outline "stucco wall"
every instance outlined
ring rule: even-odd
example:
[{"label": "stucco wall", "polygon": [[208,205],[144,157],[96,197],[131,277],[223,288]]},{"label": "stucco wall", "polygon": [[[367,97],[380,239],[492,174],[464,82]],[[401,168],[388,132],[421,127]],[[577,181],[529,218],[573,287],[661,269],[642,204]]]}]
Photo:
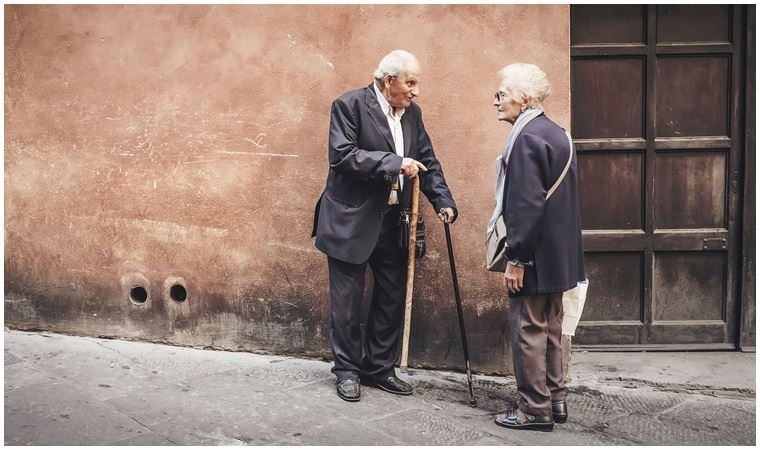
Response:
[{"label": "stucco wall", "polygon": [[[569,8],[565,6],[457,6],[435,5],[385,6],[5,6],[5,320],[7,326],[229,349],[329,357],[326,260],[310,239],[314,204],[323,187],[327,171],[326,143],[330,101],[345,91],[367,85],[379,59],[390,49],[405,48],[419,57],[423,69],[419,105],[462,216],[452,228],[474,369],[482,373],[511,371],[505,325],[506,306],[500,276],[484,271],[484,229],[493,205],[493,159],[501,151],[509,126],[496,120],[492,100],[498,82],[496,71],[509,62],[534,62],[546,71],[553,85],[546,112],[563,126],[569,125]],[[421,212],[428,222],[428,256],[417,264],[410,366],[461,367],[461,350],[443,230],[426,200]],[[179,279],[187,288],[187,300],[180,304],[169,298],[167,286]],[[142,283],[151,297],[142,306],[131,303],[128,289]]]}]

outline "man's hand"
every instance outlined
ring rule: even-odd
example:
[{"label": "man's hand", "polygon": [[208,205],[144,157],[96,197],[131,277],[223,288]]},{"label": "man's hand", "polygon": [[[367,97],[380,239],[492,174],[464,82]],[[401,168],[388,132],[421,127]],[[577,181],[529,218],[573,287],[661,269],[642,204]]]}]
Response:
[{"label": "man's hand", "polygon": [[420,162],[408,157],[404,157],[402,161],[400,172],[403,175],[409,178],[414,178],[420,170],[427,171],[427,168]]},{"label": "man's hand", "polygon": [[439,219],[444,222],[447,223],[452,223],[454,219],[455,216],[453,208],[449,207],[445,208],[441,208],[440,212],[438,214]]},{"label": "man's hand", "polygon": [[519,292],[523,287],[524,267],[516,266],[508,263],[504,274],[504,278],[505,284],[509,292],[514,294]]}]

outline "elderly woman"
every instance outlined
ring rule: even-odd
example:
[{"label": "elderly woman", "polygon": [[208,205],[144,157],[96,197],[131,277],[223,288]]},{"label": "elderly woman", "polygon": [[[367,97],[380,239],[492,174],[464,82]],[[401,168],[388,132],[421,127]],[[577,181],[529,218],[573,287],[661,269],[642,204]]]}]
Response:
[{"label": "elderly woman", "polygon": [[497,181],[497,207],[492,221],[501,216],[506,226],[506,244],[503,256],[507,262],[504,277],[509,299],[508,323],[512,348],[513,363],[519,397],[517,405],[494,419],[497,424],[508,428],[552,431],[555,422],[563,423],[568,419],[560,343],[562,324],[562,294],[585,279],[577,182],[577,170],[570,137],[564,130],[544,114],[542,104],[551,88],[544,72],[533,64],[511,64],[499,71],[501,82],[494,100],[498,118],[513,125],[503,154],[499,161],[499,173]]}]

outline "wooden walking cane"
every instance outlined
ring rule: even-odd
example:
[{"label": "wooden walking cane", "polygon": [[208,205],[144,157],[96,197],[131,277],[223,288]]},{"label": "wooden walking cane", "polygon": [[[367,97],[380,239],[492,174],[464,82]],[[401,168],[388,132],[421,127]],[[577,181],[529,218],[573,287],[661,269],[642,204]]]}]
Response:
[{"label": "wooden walking cane", "polygon": [[412,179],[413,184],[412,189],[411,221],[409,229],[408,254],[408,265],[406,291],[406,297],[404,327],[402,345],[402,353],[400,366],[401,372],[406,372],[408,364],[408,352],[410,332],[412,304],[414,276],[416,245],[416,231],[419,212],[419,182],[420,176],[419,174]]}]

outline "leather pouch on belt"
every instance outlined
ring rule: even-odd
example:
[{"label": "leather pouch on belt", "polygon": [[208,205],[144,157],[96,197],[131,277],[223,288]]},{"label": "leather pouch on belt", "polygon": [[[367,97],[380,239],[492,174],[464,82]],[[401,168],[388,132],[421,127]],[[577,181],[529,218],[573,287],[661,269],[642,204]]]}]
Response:
[{"label": "leather pouch on belt", "polygon": [[[403,209],[400,214],[400,220],[399,247],[408,251],[409,236],[409,232],[411,221],[411,209]],[[425,229],[425,224],[422,217],[418,215],[418,219],[416,232],[415,259],[421,259],[426,254]]]}]

